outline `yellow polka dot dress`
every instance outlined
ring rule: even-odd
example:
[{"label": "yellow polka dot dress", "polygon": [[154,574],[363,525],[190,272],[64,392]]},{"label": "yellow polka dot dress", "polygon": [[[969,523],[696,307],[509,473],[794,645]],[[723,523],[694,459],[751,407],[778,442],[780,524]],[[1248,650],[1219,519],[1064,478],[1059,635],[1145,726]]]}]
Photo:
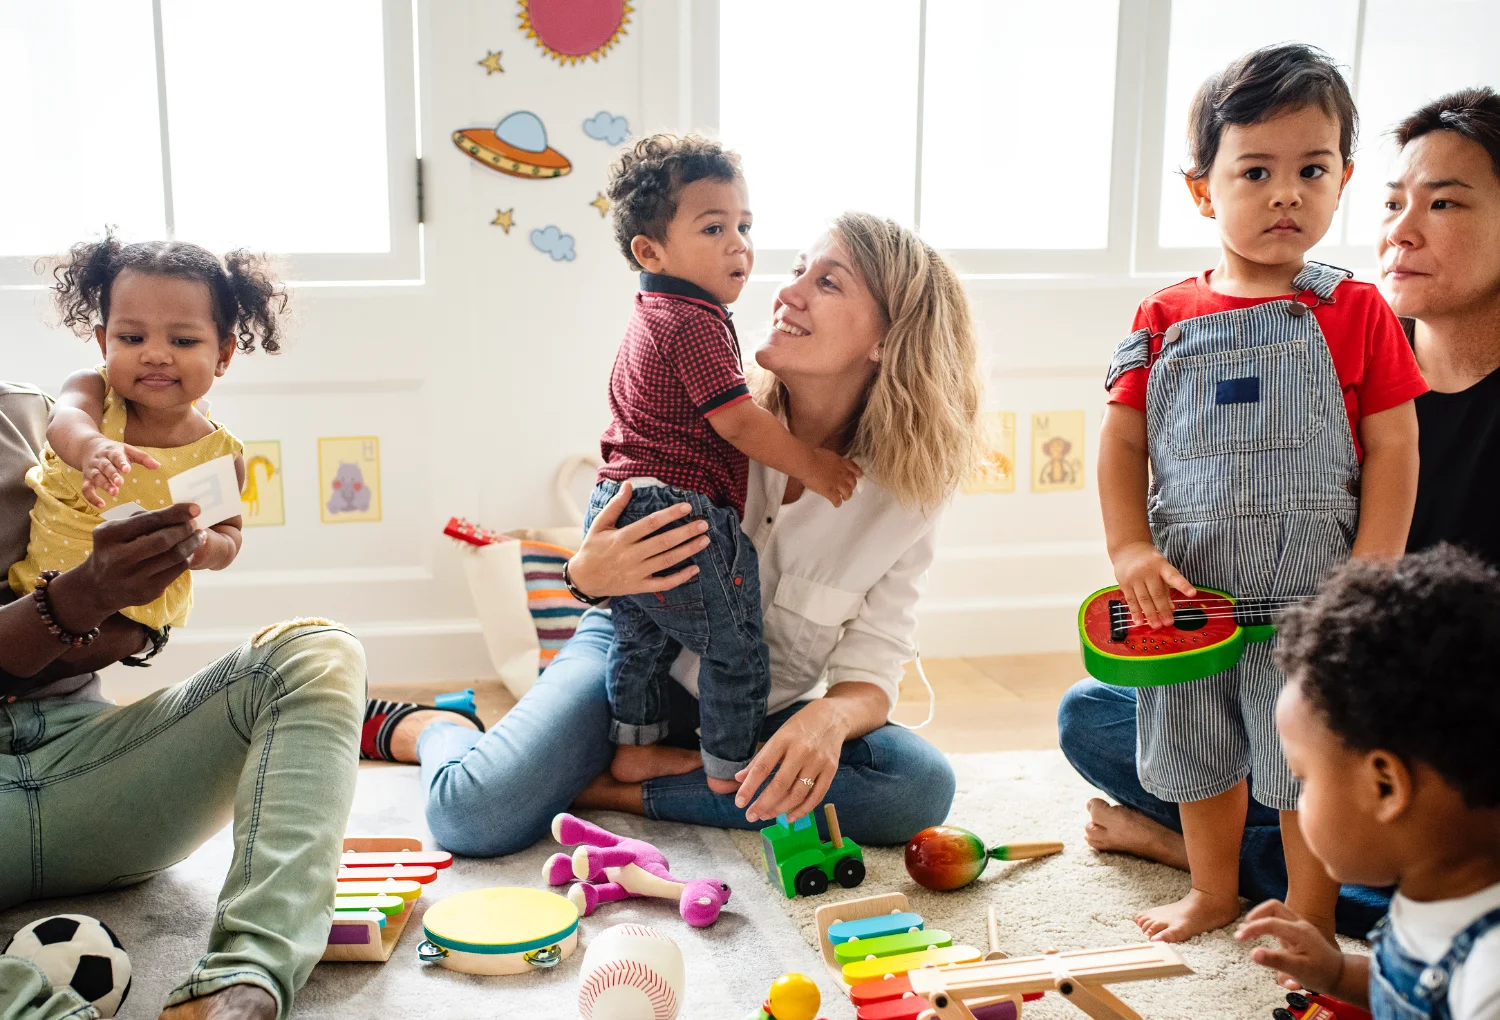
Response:
[{"label": "yellow polka dot dress", "polygon": [[[27,471],[26,483],[36,494],[26,558],[10,567],[8,580],[14,592],[25,595],[34,589],[41,571],[52,569],[65,571],[81,564],[92,550],[92,530],[102,522],[102,513],[115,506],[133,501],[149,511],[172,504],[167,479],[180,472],[219,457],[242,454],[242,444],[225,427],[213,421],[215,431],[189,445],[172,448],[138,447],[161,463],[159,471],[132,464],[117,495],[101,493],[107,505],[101,509],[82,497],[83,474],[60,460],[49,445],[44,449],[42,463]],[[151,604],[122,609],[122,615],[155,630],[185,625],[192,602],[191,572],[184,572]],[[109,439],[123,442],[127,405],[105,378],[106,394],[101,433]]]}]

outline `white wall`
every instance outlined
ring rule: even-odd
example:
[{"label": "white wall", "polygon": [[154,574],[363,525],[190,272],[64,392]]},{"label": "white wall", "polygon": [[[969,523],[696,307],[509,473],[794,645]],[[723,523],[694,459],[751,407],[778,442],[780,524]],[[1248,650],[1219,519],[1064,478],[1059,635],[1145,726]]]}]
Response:
[{"label": "white wall", "polygon": [[[604,397],[613,352],[629,313],[635,281],[611,241],[609,222],[590,207],[615,150],[582,134],[581,121],[602,109],[628,117],[634,130],[684,126],[676,54],[692,47],[680,38],[669,3],[637,4],[626,38],[600,61],[560,67],[517,31],[513,3],[423,3],[420,28],[422,133],[426,172],[426,281],[409,287],[297,287],[287,352],[239,359],[210,395],[213,409],[243,440],[279,439],[282,443],[287,525],[247,530],[244,551],[230,571],[198,577],[194,615],[152,670],[109,670],[109,688],[119,697],[173,682],[268,622],[303,613],[340,619],[367,643],[372,682],[455,681],[491,675],[458,561],[439,529],[450,514],[468,515],[496,529],[567,523],[551,492],[551,473],[566,454],[594,449],[608,415]],[[947,515],[922,617],[922,651],[929,656],[1071,648],[1077,599],[1109,580],[1093,483],[1093,439],[1102,405],[1103,368],[1138,299],[1162,280],[1104,282],[976,280],[970,284],[991,372],[990,407],[1018,412],[1018,487],[1013,494],[960,496]],[[42,321],[51,315],[43,292],[0,290],[0,376],[54,387],[69,371],[94,363],[96,354]],[[322,525],[317,509],[317,436],[379,435],[385,516],[380,523]],[[537,112],[574,170],[558,180],[522,181],[485,170],[451,145],[453,129],[491,125],[518,108]],[[1080,493],[1030,494],[1029,422],[1032,411],[1080,408],[1088,411],[1090,486]],[[735,307],[747,355],[764,330],[776,281],[755,279]],[[558,263],[530,247],[528,232],[555,223],[576,238],[577,259]],[[503,50],[504,74],[487,75],[476,63],[489,48]],[[508,235],[490,223],[497,209],[515,208],[516,225]]]}]

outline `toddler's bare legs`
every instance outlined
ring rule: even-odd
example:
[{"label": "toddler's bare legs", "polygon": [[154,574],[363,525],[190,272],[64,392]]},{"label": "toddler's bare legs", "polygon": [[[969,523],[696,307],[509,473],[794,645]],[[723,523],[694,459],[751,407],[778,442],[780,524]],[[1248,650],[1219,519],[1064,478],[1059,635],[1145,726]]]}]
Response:
[{"label": "toddler's bare legs", "polygon": [[1332,944],[1336,945],[1334,915],[1340,888],[1339,883],[1329,876],[1324,866],[1309,849],[1301,835],[1297,811],[1280,811],[1282,840],[1288,875],[1287,906],[1303,918],[1317,927]]},{"label": "toddler's bare legs", "polygon": [[1185,941],[1198,934],[1228,925],[1240,915],[1238,889],[1239,857],[1248,803],[1248,783],[1242,781],[1221,795],[1179,805],[1192,885],[1190,892],[1178,901],[1142,912],[1134,918],[1141,930],[1154,941],[1175,942]]}]

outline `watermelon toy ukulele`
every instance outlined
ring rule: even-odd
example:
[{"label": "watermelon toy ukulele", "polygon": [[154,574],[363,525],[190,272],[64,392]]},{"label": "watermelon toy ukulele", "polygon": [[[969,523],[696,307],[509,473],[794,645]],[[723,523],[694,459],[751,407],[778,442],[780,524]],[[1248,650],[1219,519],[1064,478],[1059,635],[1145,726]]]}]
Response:
[{"label": "watermelon toy ukulele", "polygon": [[1173,624],[1154,631],[1143,621],[1133,620],[1121,589],[1114,587],[1097,591],[1083,602],[1078,619],[1084,664],[1091,677],[1118,686],[1160,686],[1197,680],[1228,669],[1239,662],[1245,643],[1268,641],[1275,632],[1274,615],[1303,598],[1237,599],[1223,592],[1200,587],[1194,599],[1173,594]]}]

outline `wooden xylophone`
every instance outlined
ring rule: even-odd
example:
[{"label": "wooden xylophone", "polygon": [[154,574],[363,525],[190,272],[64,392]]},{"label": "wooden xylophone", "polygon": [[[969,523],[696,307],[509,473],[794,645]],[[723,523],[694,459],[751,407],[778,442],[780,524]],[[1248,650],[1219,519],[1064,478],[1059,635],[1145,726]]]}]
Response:
[{"label": "wooden xylophone", "polygon": [[452,862],[451,853],[423,850],[420,840],[404,837],[346,837],[334,894],[334,914],[327,947],[321,959],[326,962],[383,962],[388,960],[423,890],[436,879],[439,870],[448,868]]}]

